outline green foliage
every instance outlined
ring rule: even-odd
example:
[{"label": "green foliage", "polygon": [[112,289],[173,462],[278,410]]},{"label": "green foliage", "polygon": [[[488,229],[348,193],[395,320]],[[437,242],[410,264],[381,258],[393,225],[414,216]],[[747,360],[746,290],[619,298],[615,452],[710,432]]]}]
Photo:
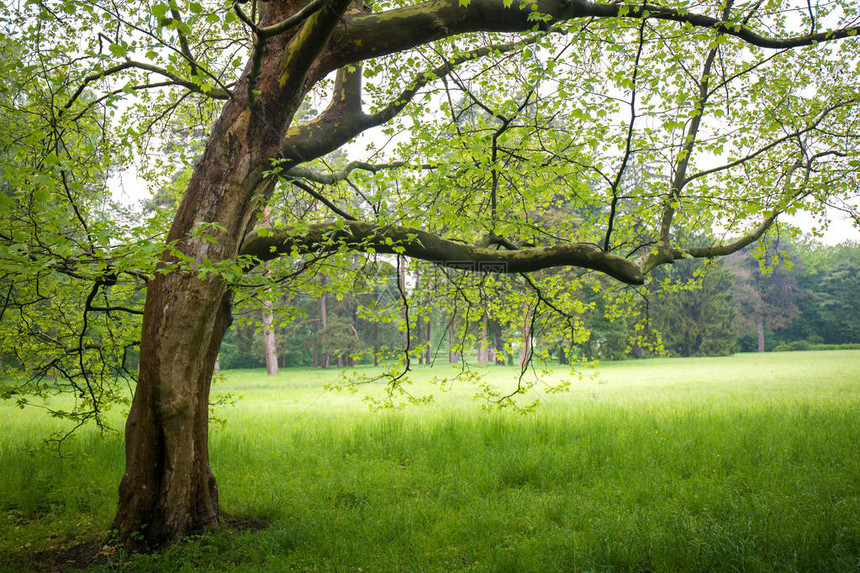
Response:
[{"label": "green foliage", "polygon": [[[811,242],[793,242],[783,246],[783,256],[791,267],[778,269],[768,274],[758,273],[756,263],[750,258],[736,260],[744,263],[734,265],[736,278],[741,283],[735,288],[736,298],[741,301],[740,312],[756,312],[756,307],[746,302],[759,300],[758,305],[768,304],[762,310],[764,319],[775,318],[775,322],[766,324],[766,348],[793,348],[798,346],[811,349],[822,343],[831,344],[851,343],[860,340],[855,323],[851,318],[857,310],[856,302],[860,292],[858,284],[853,278],[860,263],[860,249],[852,243],[835,246],[826,246]],[[742,347],[745,333],[750,341],[752,321],[739,322]],[[758,282],[760,294],[749,297],[750,275]],[[756,348],[751,340],[746,349]]]},{"label": "green foliage", "polygon": [[652,286],[656,291],[656,296],[650,301],[648,312],[653,322],[653,326],[662,336],[663,346],[669,356],[718,356],[730,354],[734,351],[735,334],[734,327],[736,308],[732,303],[732,293],[735,286],[732,275],[723,263],[719,261],[708,263],[686,260],[677,263],[667,270],[654,272]]},{"label": "green foliage", "polygon": [[49,409],[54,416],[68,417],[81,424],[91,419],[103,423],[102,414],[115,403],[127,403],[125,378],[134,376],[139,325],[137,317],[144,298],[144,278],[154,264],[152,243],[136,235],[127,211],[112,203],[107,187],[117,146],[104,119],[83,113],[94,99],[86,92],[57,116],[47,132],[39,117],[56,113],[49,98],[70,99],[70,81],[59,68],[56,76],[34,76],[35,55],[25,54],[20,62],[12,53],[21,54],[22,47],[3,35],[1,65],[10,82],[1,97],[0,121],[11,128],[0,133],[0,186],[3,206],[0,210],[0,289],[3,293],[0,314],[0,356],[3,360],[3,377],[12,382],[3,387],[0,397],[15,400],[19,407],[57,393],[69,392],[76,400],[60,409]]}]

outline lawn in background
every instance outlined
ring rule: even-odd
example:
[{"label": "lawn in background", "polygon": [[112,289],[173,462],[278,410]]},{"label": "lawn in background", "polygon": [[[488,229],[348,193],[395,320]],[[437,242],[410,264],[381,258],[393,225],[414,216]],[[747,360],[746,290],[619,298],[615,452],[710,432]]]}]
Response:
[{"label": "lawn in background", "polygon": [[[222,531],[170,547],[155,556],[113,554],[110,563],[126,571],[720,571],[858,571],[860,560],[860,351],[829,351],[606,363],[571,380],[570,391],[559,395],[533,391],[543,404],[533,414],[485,410],[471,397],[475,387],[459,382],[447,393],[427,381],[450,367],[418,368],[410,391],[417,395],[433,393],[437,402],[394,412],[369,412],[361,395],[380,393],[379,385],[367,385],[357,394],[322,389],[338,377],[337,371],[285,370],[274,378],[257,371],[232,372],[214,386],[215,393],[241,396],[233,405],[216,409],[227,424],[211,428],[211,456],[224,510],[229,516],[271,524],[263,531]],[[0,562],[23,568],[37,551],[81,539],[101,539],[110,524],[123,463],[121,439],[83,431],[70,445],[68,459],[58,459],[39,449],[40,440],[58,423],[38,412],[1,404],[0,413]],[[487,368],[487,379],[500,386],[513,384],[515,368]]]}]

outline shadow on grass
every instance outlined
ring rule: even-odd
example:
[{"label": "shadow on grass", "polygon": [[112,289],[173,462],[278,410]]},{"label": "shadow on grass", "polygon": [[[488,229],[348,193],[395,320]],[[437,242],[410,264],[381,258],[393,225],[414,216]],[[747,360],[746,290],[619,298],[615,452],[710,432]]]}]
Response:
[{"label": "shadow on grass", "polygon": [[[10,571],[31,572],[56,572],[89,570],[89,569],[110,571],[123,569],[123,565],[139,554],[130,553],[119,547],[106,544],[102,541],[86,541],[76,543],[72,540],[57,547],[30,554],[23,552],[10,556]],[[222,521],[222,528],[216,533],[233,532],[238,533],[263,531],[271,525],[271,521],[241,517],[225,517]],[[202,536],[191,536],[175,544],[164,546],[145,555],[155,555],[174,546],[197,541]]]}]

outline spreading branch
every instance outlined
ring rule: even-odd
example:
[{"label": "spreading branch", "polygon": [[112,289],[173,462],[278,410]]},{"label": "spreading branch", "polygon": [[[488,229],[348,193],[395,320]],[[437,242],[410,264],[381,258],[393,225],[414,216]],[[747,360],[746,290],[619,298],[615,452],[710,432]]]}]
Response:
[{"label": "spreading branch", "polygon": [[605,252],[593,244],[573,243],[508,251],[463,244],[420,229],[400,226],[380,226],[367,222],[346,220],[309,225],[305,233],[295,234],[292,228],[258,231],[252,231],[245,240],[240,254],[254,256],[261,261],[271,260],[282,254],[336,251],[345,248],[356,251],[385,254],[398,254],[435,263],[444,267],[469,271],[507,273],[525,273],[553,267],[573,266],[600,271],[627,284],[643,284],[644,274],[637,263],[615,254]]},{"label": "spreading branch", "polygon": [[380,110],[368,115],[352,102],[360,101],[360,68],[353,71],[342,68],[338,71],[338,78],[345,82],[349,78],[353,78],[349,84],[344,83],[342,88],[337,85],[332,102],[324,112],[308,123],[292,127],[287,131],[282,147],[284,158],[298,162],[310,161],[338,148],[366,130],[382,125],[396,117],[413,99],[420,90],[432,82],[448,75],[461,65],[495,53],[508,53],[534,43],[546,34],[542,32],[517,42],[496,44],[468,51],[416,76],[405,89]]},{"label": "spreading branch", "polygon": [[761,35],[752,29],[745,20],[736,21],[699,14],[685,10],[647,4],[596,3],[585,0],[537,0],[533,2],[515,2],[509,5],[505,0],[471,0],[467,6],[462,6],[460,0],[429,0],[418,4],[377,13],[351,13],[346,15],[342,29],[334,37],[336,48],[329,51],[318,65],[330,71],[349,63],[391,54],[444,38],[471,32],[526,32],[535,28],[534,11],[547,17],[549,24],[581,18],[618,18],[663,20],[689,24],[701,28],[713,29],[759,47],[773,49],[793,48],[850,37],[860,33],[860,25],[784,38],[773,38]]},{"label": "spreading branch", "polygon": [[214,87],[205,91],[198,83],[182,77],[158,66],[144,62],[129,60],[90,75],[86,77],[76,91],[64,106],[64,110],[69,109],[81,95],[91,83],[112,76],[129,69],[136,69],[161,75],[169,80],[171,85],[175,85],[183,87],[190,91],[204,95],[211,98],[225,100],[230,97],[230,92],[222,88]]}]

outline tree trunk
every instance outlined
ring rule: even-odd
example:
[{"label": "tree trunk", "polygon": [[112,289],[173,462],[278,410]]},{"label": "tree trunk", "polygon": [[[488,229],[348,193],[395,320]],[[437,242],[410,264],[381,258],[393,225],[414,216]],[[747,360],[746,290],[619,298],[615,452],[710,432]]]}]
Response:
[{"label": "tree trunk", "polygon": [[273,325],[272,301],[264,300],[263,305],[262,318],[263,336],[267,375],[278,375],[278,362],[277,345]]},{"label": "tree trunk", "polygon": [[374,351],[373,349],[374,356],[374,366],[378,366],[379,364],[380,339],[379,334],[379,323],[377,320],[374,324]]},{"label": "tree trunk", "polygon": [[348,352],[346,358],[346,366],[352,369],[355,365],[355,354],[360,351],[358,337],[358,301],[350,301],[347,306],[348,311],[350,315],[353,329],[356,337],[356,342],[351,351]]},{"label": "tree trunk", "polygon": [[459,353],[454,350],[457,344],[456,337],[456,329],[452,319],[448,326],[449,350],[449,364],[457,364],[459,361]]},{"label": "tree trunk", "polygon": [[[159,315],[146,321],[141,346],[141,363],[140,376],[126,426],[126,471],[120,485],[118,511],[112,527],[126,543],[147,548],[203,530],[217,528],[219,521],[218,490],[208,462],[208,399],[212,375],[221,340],[231,321],[231,295],[219,281],[202,282],[191,276],[174,274],[157,276],[150,282],[147,298],[147,317]],[[174,313],[162,312],[172,304],[176,305]],[[184,283],[181,288],[169,288],[177,282]],[[149,301],[164,301],[163,306]]]},{"label": "tree trunk", "polygon": [[[328,325],[328,292],[323,292],[320,297],[320,305],[319,303],[320,314],[321,336],[322,336],[321,345],[320,367],[323,369],[328,369],[330,364],[330,359],[327,342],[328,335],[327,331]],[[327,283],[327,277],[324,273],[320,275],[321,284],[324,288]]]},{"label": "tree trunk", "polygon": [[[248,61],[242,75],[227,99],[192,175],[171,226],[159,269],[148,283],[141,335],[139,377],[126,426],[126,469],[120,485],[118,510],[113,525],[120,541],[129,545],[153,546],[219,526],[218,491],[208,461],[208,401],[213,369],[223,336],[230,323],[232,298],[222,277],[210,274],[201,277],[196,270],[204,262],[235,261],[260,205],[270,196],[276,180],[270,174],[273,159],[284,158],[279,166],[284,170],[325,153],[339,146],[336,140],[319,134],[313,139],[303,136],[301,142],[315,144],[292,158],[285,158],[282,147],[288,127],[307,90],[334,69],[319,61],[350,0],[333,0],[304,20],[302,25],[268,38],[259,58]],[[286,20],[304,6],[304,1],[266,1],[258,26],[264,28]]]},{"label": "tree trunk", "polygon": [[[160,264],[165,273],[155,273],[148,284],[141,336],[139,377],[126,426],[126,470],[119,489],[119,504],[113,527],[125,544],[151,547],[203,530],[217,528],[219,519],[217,488],[208,461],[208,413],[211,378],[223,335],[230,324],[232,298],[222,277],[209,275],[201,279],[193,269],[204,260],[219,261],[237,257],[241,240],[252,223],[255,204],[250,197],[271,192],[271,185],[261,174],[277,146],[263,146],[258,134],[268,131],[245,109],[229,101],[191,180],[167,238],[190,262],[181,264],[177,257],[167,253]],[[209,231],[214,241],[194,236],[192,232],[207,220],[218,225]]]},{"label": "tree trunk", "polygon": [[765,352],[764,320],[762,314],[757,314],[756,319],[756,326],[758,341],[758,352],[762,353]]},{"label": "tree trunk", "polygon": [[498,365],[505,365],[504,346],[504,342],[502,338],[502,327],[500,321],[495,319],[491,321],[494,341],[494,362]]},{"label": "tree trunk", "polygon": [[[424,364],[425,355],[423,345],[423,338],[424,326],[421,312],[420,311],[415,314],[414,335],[415,348],[418,350],[418,360],[419,364]],[[419,268],[415,268],[415,283],[413,288],[415,293],[419,292],[421,276]]]},{"label": "tree trunk", "polygon": [[427,342],[425,363],[429,365],[431,363],[432,343],[431,345],[432,329],[432,322],[429,316],[426,321],[426,340]]},{"label": "tree trunk", "polygon": [[[398,255],[397,260],[398,261],[400,294],[402,303],[401,308],[401,317],[404,325],[408,324],[408,308],[406,296],[406,278],[405,263],[402,256]],[[403,349],[410,349],[410,333],[404,328],[403,335]]]},{"label": "tree trunk", "polygon": [[481,331],[478,343],[477,358],[477,366],[487,366],[489,350],[488,341],[488,313],[485,311],[482,317],[481,324]]},{"label": "tree trunk", "polygon": [[[262,322],[262,329],[267,375],[278,375],[278,364],[277,345],[274,331],[272,326],[274,321],[272,301],[265,297],[271,295],[271,289],[267,289],[263,299]],[[271,210],[268,206],[263,209],[263,223],[267,226],[271,224],[270,215]],[[268,274],[270,264],[265,262],[266,274]]]},{"label": "tree trunk", "polygon": [[531,360],[532,354],[532,338],[531,325],[533,309],[527,305],[523,321],[521,333],[522,333],[522,345],[520,349],[519,362],[519,366],[521,370],[525,368]]}]

